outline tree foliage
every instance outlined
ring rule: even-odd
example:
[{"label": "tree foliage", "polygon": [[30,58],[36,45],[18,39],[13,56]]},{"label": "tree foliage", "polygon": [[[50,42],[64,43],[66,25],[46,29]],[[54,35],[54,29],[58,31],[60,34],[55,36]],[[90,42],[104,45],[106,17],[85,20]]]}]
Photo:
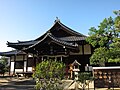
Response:
[{"label": "tree foliage", "polygon": [[120,64],[120,38],[117,38],[113,40],[115,41],[110,45],[109,53],[109,57],[108,62],[113,62],[118,63],[119,62]]},{"label": "tree foliage", "polygon": [[45,60],[47,61],[43,61],[36,66],[36,70],[34,74],[33,75],[34,79],[35,77],[36,83],[36,89],[40,89],[51,90],[61,90],[62,87],[60,87],[61,80],[64,76],[64,73],[65,69],[64,71],[65,65],[61,62],[50,60]]},{"label": "tree foliage", "polygon": [[93,54],[90,58],[90,63],[95,65],[104,66],[105,66],[105,62],[108,62],[109,54],[108,55],[109,51],[106,47],[99,47],[101,48],[96,48]]},{"label": "tree foliage", "polygon": [[119,35],[120,33],[120,11],[114,11],[115,15],[118,15],[114,18],[110,17],[109,18],[105,18],[100,24],[97,28],[93,27],[91,27],[89,33],[89,37],[85,40],[94,47],[95,47],[95,50],[93,54],[90,59],[91,64],[98,64],[104,66],[103,62],[104,63],[109,62],[120,62],[120,53],[119,55],[120,51],[120,47],[119,49],[120,41]]},{"label": "tree foliage", "polygon": [[8,67],[7,63],[8,65],[8,61],[5,57],[1,57],[0,62],[0,73],[2,73],[4,75],[5,72],[8,71]]},{"label": "tree foliage", "polygon": [[114,14],[118,16],[116,18],[115,16],[114,25],[115,29],[118,34],[117,33],[117,37],[114,38],[112,44],[110,46],[109,57],[110,57],[108,61],[109,62],[111,62],[120,63],[120,10],[116,11],[114,11]]},{"label": "tree foliage", "polygon": [[98,27],[99,28],[92,27],[88,30],[90,30],[88,34],[89,34],[89,37],[85,40],[94,47],[107,47],[110,40],[113,40],[114,36],[115,38],[117,34],[117,32],[115,32],[114,22],[112,17],[108,17],[110,18],[105,18],[100,24]]},{"label": "tree foliage", "polygon": [[114,14],[118,16],[115,18],[115,27],[118,32],[120,32],[120,10],[116,11],[114,11]]}]

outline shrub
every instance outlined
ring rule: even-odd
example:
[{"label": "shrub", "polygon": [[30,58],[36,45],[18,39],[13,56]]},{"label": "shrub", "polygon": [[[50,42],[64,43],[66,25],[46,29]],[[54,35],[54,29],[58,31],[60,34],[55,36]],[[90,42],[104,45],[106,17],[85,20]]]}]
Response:
[{"label": "shrub", "polygon": [[65,70],[65,65],[61,62],[56,61],[52,60],[46,60],[44,61],[43,61],[36,66],[36,70],[34,74],[33,73],[33,78],[35,78],[36,82],[36,89],[40,89],[45,90],[43,89],[48,90],[62,90],[62,86],[60,85],[61,83],[61,79],[63,79],[64,75],[64,70],[65,72],[64,68]]}]

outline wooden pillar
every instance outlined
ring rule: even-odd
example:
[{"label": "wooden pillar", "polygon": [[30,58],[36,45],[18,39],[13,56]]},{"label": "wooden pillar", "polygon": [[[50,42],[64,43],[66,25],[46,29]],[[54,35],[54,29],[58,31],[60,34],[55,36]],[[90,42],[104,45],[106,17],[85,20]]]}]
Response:
[{"label": "wooden pillar", "polygon": [[15,71],[16,61],[16,55],[14,55],[14,68],[13,75],[15,75]]},{"label": "wooden pillar", "polygon": [[61,63],[63,60],[62,55],[61,57]]},{"label": "wooden pillar", "polygon": [[84,43],[82,46],[82,52],[84,56]]},{"label": "wooden pillar", "polygon": [[[82,59],[87,59],[85,58],[84,47],[84,42],[82,42]],[[86,62],[83,62],[82,66],[81,64],[81,70],[84,71],[85,71],[85,67],[87,63]]]},{"label": "wooden pillar", "polygon": [[57,57],[55,57],[55,61],[57,61]]},{"label": "wooden pillar", "polygon": [[36,62],[35,55],[33,54],[34,66],[35,68],[36,66]]},{"label": "wooden pillar", "polygon": [[26,55],[23,55],[23,64],[24,62],[23,68],[23,72],[26,72],[27,70],[27,66]]},{"label": "wooden pillar", "polygon": [[46,56],[47,61],[49,58],[49,56]]},{"label": "wooden pillar", "polygon": [[11,58],[10,56],[10,60],[9,71],[9,77],[11,73]]},{"label": "wooden pillar", "polygon": [[43,60],[43,55],[41,58],[42,62]]},{"label": "wooden pillar", "polygon": [[23,72],[25,71],[24,68],[24,64],[25,60],[24,59],[25,59],[25,55],[23,55]]},{"label": "wooden pillar", "polygon": [[28,54],[27,52],[27,56],[26,67],[26,73],[28,70]]}]

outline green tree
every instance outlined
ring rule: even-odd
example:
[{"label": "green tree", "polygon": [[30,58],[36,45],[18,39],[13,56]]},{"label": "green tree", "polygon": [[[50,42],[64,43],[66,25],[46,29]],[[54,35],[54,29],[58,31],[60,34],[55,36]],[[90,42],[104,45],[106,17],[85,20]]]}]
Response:
[{"label": "green tree", "polygon": [[114,24],[115,30],[117,33],[117,37],[114,38],[112,44],[110,45],[109,58],[108,62],[111,62],[120,63],[120,10],[116,11],[114,11],[114,13],[116,16],[114,20]]},{"label": "green tree", "polygon": [[108,62],[109,54],[109,50],[107,48],[103,47],[98,47],[100,48],[96,48],[93,54],[90,58],[90,63],[95,65],[104,66],[105,66],[105,62]]},{"label": "green tree", "polygon": [[115,19],[115,25],[116,31],[120,32],[120,10],[116,11],[114,11],[114,13],[117,17]]},{"label": "green tree", "polygon": [[[93,54],[90,58],[91,65],[92,64],[99,64],[100,66],[104,66],[106,62],[116,62],[111,58],[116,57],[112,55],[115,55],[116,51],[117,53],[118,51],[116,46],[114,46],[116,44],[116,40],[115,40],[116,38],[118,43],[119,40],[118,40],[120,29],[120,16],[117,16],[116,18],[115,16],[114,20],[112,17],[106,18],[103,20],[97,28],[93,27],[91,27],[89,33],[89,37],[85,40],[94,47],[95,47],[95,50]],[[118,15],[118,14],[120,15],[120,11],[114,11],[115,14]],[[113,45],[113,46],[111,46],[111,42]]]},{"label": "green tree", "polygon": [[33,78],[35,78],[36,82],[36,89],[40,89],[51,90],[62,90],[62,88],[60,84],[61,84],[61,79],[63,79],[64,75],[64,70],[65,72],[64,68],[65,70],[65,65],[61,62],[56,61],[52,60],[45,60],[47,61],[43,61],[36,66],[36,70],[34,74],[33,73]]},{"label": "green tree", "polygon": [[8,71],[8,59],[4,57],[1,57],[0,62],[0,74],[1,72],[4,76],[4,73]]},{"label": "green tree", "polygon": [[88,32],[89,36],[86,40],[86,41],[92,45],[94,47],[107,47],[110,40],[113,40],[114,36],[115,38],[117,34],[117,32],[115,32],[114,22],[112,17],[108,17],[110,18],[105,18],[100,24],[97,28],[93,27],[92,26],[89,30],[89,34]]}]

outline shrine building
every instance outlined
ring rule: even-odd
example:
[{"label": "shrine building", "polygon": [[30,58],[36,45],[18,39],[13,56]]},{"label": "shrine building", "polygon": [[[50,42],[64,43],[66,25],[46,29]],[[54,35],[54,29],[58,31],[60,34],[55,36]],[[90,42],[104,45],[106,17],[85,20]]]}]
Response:
[{"label": "shrine building", "polygon": [[52,59],[58,61],[62,61],[67,66],[74,62],[76,60],[81,64],[79,68],[80,68],[80,71],[84,71],[85,69],[86,64],[90,65],[89,59],[92,54],[93,50],[93,47],[86,42],[85,40],[87,37],[87,36],[80,33],[76,31],[75,31],[62,23],[61,22],[59,19],[56,19],[53,26],[45,33],[36,39],[28,41],[9,42],[7,42],[8,47],[11,47],[15,49],[15,50],[7,52],[4,52],[0,53],[1,56],[5,56],[9,57],[10,61],[10,74],[14,74],[17,72],[32,72],[37,63],[42,62],[40,61]]}]

